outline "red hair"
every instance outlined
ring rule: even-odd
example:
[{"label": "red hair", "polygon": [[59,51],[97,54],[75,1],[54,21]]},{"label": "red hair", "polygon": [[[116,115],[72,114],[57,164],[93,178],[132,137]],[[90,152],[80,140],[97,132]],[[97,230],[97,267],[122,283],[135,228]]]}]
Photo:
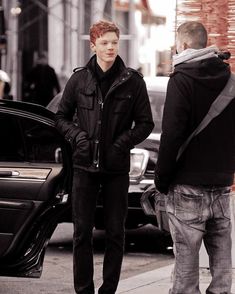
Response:
[{"label": "red hair", "polygon": [[116,33],[116,34],[119,39],[120,32],[118,27],[112,22],[102,20],[93,24],[90,28],[90,42],[94,44],[95,44],[96,39],[100,37],[106,33],[108,32],[112,32]]}]

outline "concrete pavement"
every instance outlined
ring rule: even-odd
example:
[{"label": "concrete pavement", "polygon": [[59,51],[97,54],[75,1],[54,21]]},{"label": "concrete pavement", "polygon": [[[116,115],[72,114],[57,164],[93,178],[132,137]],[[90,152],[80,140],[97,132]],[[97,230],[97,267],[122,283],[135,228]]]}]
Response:
[{"label": "concrete pavement", "polygon": [[[167,294],[171,286],[171,276],[173,268],[173,265],[169,265],[158,269],[140,274],[130,278],[125,279],[120,281],[118,289],[117,294],[125,293],[132,294],[157,294],[159,293],[163,294]],[[210,282],[211,277],[209,271],[205,268],[200,268],[200,289],[203,294],[206,290]],[[232,293],[235,293],[235,270],[233,270],[233,280]]]},{"label": "concrete pavement", "polygon": [[[167,294],[172,284],[171,279],[171,275],[173,268],[173,264],[168,266],[167,266],[143,273],[120,281],[116,294]],[[0,277],[0,294],[33,294],[53,294],[57,293],[70,294],[74,294],[72,277],[70,281],[64,281],[58,277],[57,280],[53,279],[51,281],[47,280],[22,278],[16,278]],[[200,291],[204,294],[209,284],[210,280],[210,274],[207,269],[201,267],[200,272]],[[235,270],[234,268],[233,276],[233,280],[232,293],[235,293]],[[97,294],[97,288],[96,291]]]}]

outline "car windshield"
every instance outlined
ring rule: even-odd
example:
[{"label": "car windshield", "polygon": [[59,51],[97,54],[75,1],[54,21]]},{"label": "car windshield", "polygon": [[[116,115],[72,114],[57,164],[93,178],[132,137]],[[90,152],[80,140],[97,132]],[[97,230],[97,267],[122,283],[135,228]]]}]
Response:
[{"label": "car windshield", "polygon": [[153,133],[161,133],[162,119],[164,105],[165,99],[165,93],[153,91],[150,91],[148,92],[151,105],[152,112],[153,118],[155,125],[153,131]]}]

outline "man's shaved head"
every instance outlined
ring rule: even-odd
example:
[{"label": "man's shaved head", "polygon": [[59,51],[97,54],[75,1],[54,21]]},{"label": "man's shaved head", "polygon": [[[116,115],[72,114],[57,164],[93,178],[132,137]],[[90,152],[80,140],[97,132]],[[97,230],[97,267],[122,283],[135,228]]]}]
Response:
[{"label": "man's shaved head", "polygon": [[[207,45],[207,32],[205,28],[202,23],[194,21],[189,21],[180,25],[177,30],[177,46],[177,51],[181,51],[187,48],[200,49],[205,48]],[[178,47],[185,45],[187,47],[183,49]]]}]

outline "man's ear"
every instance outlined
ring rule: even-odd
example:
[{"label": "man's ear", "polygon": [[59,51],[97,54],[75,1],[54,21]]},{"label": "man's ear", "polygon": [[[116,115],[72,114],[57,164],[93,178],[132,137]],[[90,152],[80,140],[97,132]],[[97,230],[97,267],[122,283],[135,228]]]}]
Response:
[{"label": "man's ear", "polygon": [[96,51],[96,47],[94,43],[90,42],[90,49],[93,50],[91,51],[95,53]]},{"label": "man's ear", "polygon": [[185,42],[183,44],[183,50],[185,50],[191,47]]}]

